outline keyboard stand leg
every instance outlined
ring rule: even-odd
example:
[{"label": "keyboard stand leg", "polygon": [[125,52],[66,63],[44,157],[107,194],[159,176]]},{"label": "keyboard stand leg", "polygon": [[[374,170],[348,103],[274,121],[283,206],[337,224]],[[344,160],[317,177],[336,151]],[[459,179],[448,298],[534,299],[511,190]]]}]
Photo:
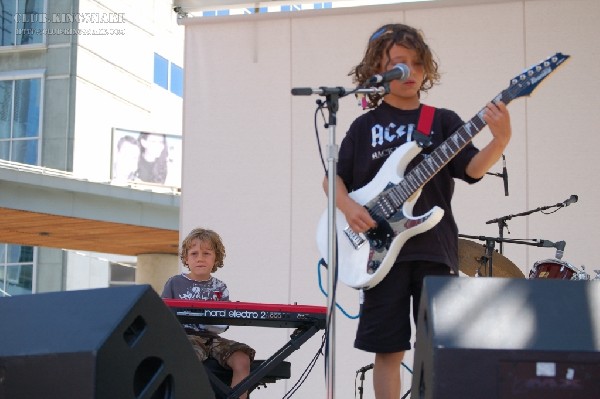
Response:
[{"label": "keyboard stand leg", "polygon": [[318,332],[319,328],[315,325],[308,327],[296,329],[292,335],[289,341],[274,354],[266,360],[247,377],[234,387],[227,397],[229,399],[237,399],[244,392],[252,388],[266,375],[295,351],[310,338]]},{"label": "keyboard stand leg", "polygon": [[205,371],[215,392],[215,395],[217,398],[221,397],[225,397],[229,398],[232,388],[226,384],[220,379],[209,369],[205,367]]}]

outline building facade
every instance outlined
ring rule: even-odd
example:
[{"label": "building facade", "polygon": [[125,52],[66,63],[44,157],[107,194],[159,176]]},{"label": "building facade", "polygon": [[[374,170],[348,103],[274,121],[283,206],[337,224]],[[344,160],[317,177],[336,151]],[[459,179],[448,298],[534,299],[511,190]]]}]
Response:
[{"label": "building facade", "polygon": [[[63,178],[123,186],[132,189],[179,195],[181,163],[181,113],[183,90],[183,29],[178,25],[169,0],[139,3],[135,1],[43,0],[13,0],[5,2],[2,12],[2,31],[0,47],[0,160],[7,161],[2,167],[47,170],[65,173]],[[33,246],[18,242],[0,243],[0,296],[83,288],[101,287],[134,282],[136,256]],[[149,166],[152,162],[144,160],[143,153],[157,161],[162,156],[163,167],[146,168],[149,172],[121,179],[117,172],[130,164]],[[120,147],[117,140],[126,136],[135,139],[137,150],[128,154],[129,161],[116,162]]]}]

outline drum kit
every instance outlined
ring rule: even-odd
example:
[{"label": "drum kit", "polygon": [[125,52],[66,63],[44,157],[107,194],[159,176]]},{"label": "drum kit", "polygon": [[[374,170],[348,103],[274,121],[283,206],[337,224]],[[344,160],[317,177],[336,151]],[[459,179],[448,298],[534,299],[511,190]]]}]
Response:
[{"label": "drum kit", "polygon": [[[494,249],[490,252],[485,244],[480,244],[469,239],[460,238],[458,247],[459,249],[459,270],[461,274],[471,277],[484,277],[482,276],[513,278],[524,278],[525,276],[521,269],[501,253]],[[594,270],[596,276],[592,279],[589,274],[585,271],[584,267],[578,268],[573,265],[558,258],[542,260],[535,262],[529,273],[528,279],[541,278],[572,280],[600,280],[600,270]],[[479,237],[477,238],[490,240],[490,237]],[[545,240],[533,240],[542,242]],[[462,235],[460,237],[471,237]],[[538,243],[528,244],[535,245]]]},{"label": "drum kit", "polygon": [[[499,229],[499,237],[472,236],[459,234],[458,252],[459,258],[459,274],[471,277],[478,277],[485,276],[492,277],[525,278],[524,272],[511,261],[502,254],[502,243],[512,243],[543,247],[552,247],[556,248],[555,258],[536,261],[529,273],[528,279],[537,279],[541,278],[571,280],[600,280],[600,270],[594,270],[596,275],[593,279],[585,270],[585,266],[578,268],[569,263],[562,260],[566,241],[552,242],[548,240],[503,239],[503,230],[507,226],[506,221],[516,216],[522,216],[552,208],[557,208],[555,211],[577,201],[577,195],[572,195],[568,200],[554,205],[542,207],[519,214],[505,216],[485,222],[486,224],[498,223]],[[494,248],[496,243],[500,243],[500,252]],[[473,239],[486,242],[485,244],[477,243]]]}]

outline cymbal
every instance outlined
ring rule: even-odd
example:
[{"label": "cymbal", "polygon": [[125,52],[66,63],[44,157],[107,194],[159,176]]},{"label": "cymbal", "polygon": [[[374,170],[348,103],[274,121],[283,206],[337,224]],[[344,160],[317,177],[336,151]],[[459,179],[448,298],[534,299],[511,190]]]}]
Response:
[{"label": "cymbal", "polygon": [[[474,242],[474,241],[463,239],[459,239],[458,247],[459,263],[459,270],[469,276],[474,277],[478,269],[484,274],[486,270],[486,264],[479,269],[481,265],[481,260],[485,255],[486,249],[484,244]],[[494,249],[492,257],[492,277],[525,278],[524,274],[514,263]]]}]

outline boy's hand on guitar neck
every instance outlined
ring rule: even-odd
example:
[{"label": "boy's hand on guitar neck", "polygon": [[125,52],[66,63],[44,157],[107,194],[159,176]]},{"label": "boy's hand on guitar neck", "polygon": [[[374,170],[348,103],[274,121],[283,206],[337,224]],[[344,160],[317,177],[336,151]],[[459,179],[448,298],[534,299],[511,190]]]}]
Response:
[{"label": "boy's hand on guitar neck", "polygon": [[503,151],[509,143],[512,134],[510,116],[509,112],[506,106],[503,102],[500,101],[496,104],[491,102],[487,104],[483,118],[489,127],[494,138],[495,144],[499,145]]},{"label": "boy's hand on guitar neck", "polygon": [[484,110],[483,119],[489,128],[493,138],[470,162],[467,166],[466,171],[467,175],[473,178],[482,178],[489,170],[501,157],[510,140],[512,133],[510,115],[506,105],[501,101],[495,103],[491,102],[487,104]]}]

